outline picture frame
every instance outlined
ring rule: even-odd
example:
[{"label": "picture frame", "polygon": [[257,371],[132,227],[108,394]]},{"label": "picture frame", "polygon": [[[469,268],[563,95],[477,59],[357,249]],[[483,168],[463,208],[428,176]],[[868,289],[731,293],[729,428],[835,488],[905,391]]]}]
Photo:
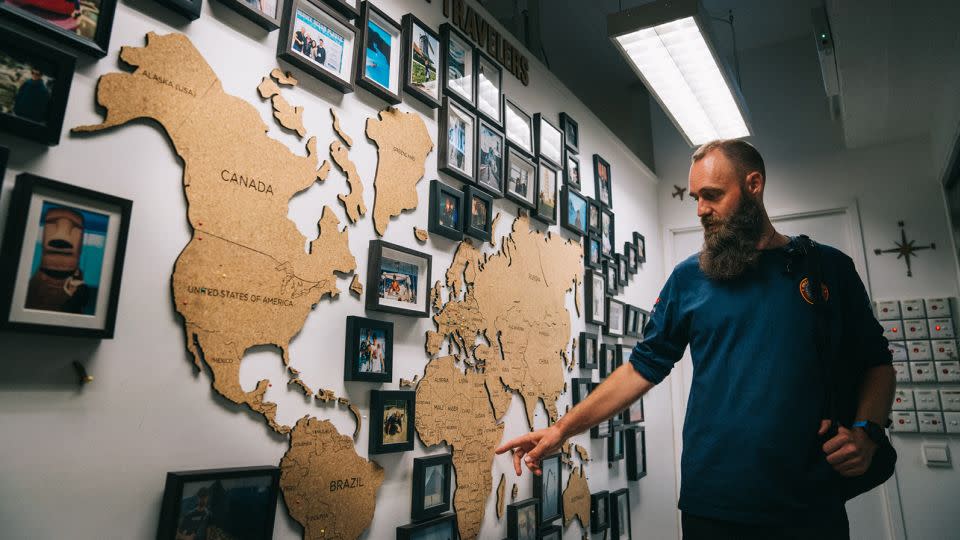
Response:
[{"label": "picture frame", "polygon": [[563,171],[564,181],[565,185],[569,186],[577,190],[581,190],[581,168],[579,156],[568,149],[564,149],[564,153],[565,157]]},{"label": "picture frame", "polygon": [[643,341],[645,327],[650,318],[651,313],[648,311],[641,308],[636,308],[640,314],[640,320],[638,320],[639,327],[638,336],[637,335],[638,341]]},{"label": "picture frame", "polygon": [[584,263],[586,268],[602,269],[602,265],[603,259],[601,251],[600,238],[594,234],[588,234],[585,242],[584,243]]},{"label": "picture frame", "polygon": [[598,201],[593,198],[588,198],[589,207],[588,208],[588,232],[599,237],[601,234],[601,207]]},{"label": "picture frame", "polygon": [[585,308],[586,322],[590,324],[601,325],[605,325],[607,320],[605,299],[606,295],[606,281],[603,274],[593,269],[586,269],[584,283]]},{"label": "picture frame", "polygon": [[[628,425],[633,425],[643,423],[645,419],[644,402],[642,396],[632,403],[625,411],[624,423]],[[628,357],[627,361],[629,361]]]},{"label": "picture frame", "polygon": [[575,153],[579,153],[579,127],[577,122],[568,114],[564,112],[560,112],[560,128],[564,135],[564,147]]},{"label": "picture frame", "polygon": [[408,12],[402,17],[401,22],[403,37],[403,87],[404,91],[430,108],[435,109],[440,107],[441,103],[440,80],[440,38],[439,34],[414,15]]},{"label": "picture frame", "polygon": [[528,114],[511,99],[504,95],[503,99],[504,127],[505,135],[509,143],[529,157],[533,157],[534,151],[534,146],[533,117]]},{"label": "picture frame", "polygon": [[612,259],[615,251],[615,215],[609,208],[601,206],[600,218],[601,228],[600,234],[601,238],[602,254],[609,259]]},{"label": "picture frame", "polygon": [[615,253],[614,258],[617,268],[618,284],[621,291],[628,283],[629,274],[627,268],[627,263],[623,254]]},{"label": "picture frame", "polygon": [[167,472],[156,538],[174,538],[178,532],[197,533],[203,526],[214,526],[232,538],[241,533],[246,538],[269,540],[273,538],[274,523],[279,491],[280,469],[276,465],[232,468]]},{"label": "picture frame", "polygon": [[438,170],[466,183],[474,183],[474,167],[477,161],[475,141],[477,125],[477,116],[455,99],[445,96],[440,111],[438,134],[439,143]]},{"label": "picture frame", "polygon": [[539,500],[539,523],[547,524],[563,516],[562,503],[562,475],[563,465],[561,461],[561,454],[557,453],[540,459],[541,475],[534,475],[533,496]]},{"label": "picture frame", "polygon": [[474,61],[474,49],[470,40],[450,23],[445,23],[440,26],[442,67],[441,80],[442,92],[444,96],[453,96],[473,110],[476,106],[475,96]]},{"label": "picture frame", "polygon": [[4,146],[0,145],[0,188],[1,190],[3,185],[10,153],[9,148]]},{"label": "picture frame", "polygon": [[[268,32],[272,32],[280,27],[280,19],[279,12],[281,8],[282,0],[260,0],[257,4],[267,4],[262,8],[258,8],[243,0],[216,0],[220,3],[228,7],[242,16]],[[269,13],[272,6],[273,14]]]},{"label": "picture frame", "polygon": [[393,334],[394,326],[393,322],[385,321],[350,315],[346,320],[344,366],[344,381],[380,382],[391,382],[393,370]]},{"label": "picture frame", "polygon": [[475,83],[476,94],[475,99],[477,113],[488,122],[499,129],[503,129],[503,77],[502,68],[489,56],[478,47],[475,51],[474,65],[476,70]]},{"label": "picture frame", "polygon": [[610,437],[613,431],[613,421],[608,419],[597,424],[590,429],[590,439],[605,439]]},{"label": "picture frame", "polygon": [[629,427],[624,430],[625,436],[625,448],[626,452],[625,459],[627,463],[627,477],[629,481],[638,481],[647,475],[646,445],[645,442],[645,426],[636,425]]},{"label": "picture frame", "polygon": [[593,157],[595,188],[595,197],[603,208],[612,208],[613,204],[612,197],[612,177],[610,165],[607,161],[598,154],[594,154]]},{"label": "picture frame", "polygon": [[598,341],[597,336],[587,332],[581,332],[579,337],[578,346],[579,365],[581,369],[596,369],[598,364]]},{"label": "picture frame", "polygon": [[561,169],[564,165],[563,159],[564,153],[563,133],[541,113],[535,113],[533,118],[534,122],[534,136],[536,156],[541,159],[547,161],[557,169]]},{"label": "picture frame", "polygon": [[551,224],[557,224],[557,210],[559,170],[546,160],[538,159],[537,166],[537,201],[536,210],[533,214],[533,217],[544,223]]},{"label": "picture frame", "polygon": [[[277,47],[277,56],[344,94],[353,92],[359,39],[357,28],[328,4],[311,0],[286,0]],[[321,55],[319,49],[323,50]]]},{"label": "picture frame", "polygon": [[617,268],[616,267],[615,262],[609,259],[602,260],[602,269],[606,282],[606,295],[613,295],[617,294],[619,288]]},{"label": "picture frame", "polygon": [[191,21],[198,19],[201,13],[203,0],[156,0],[157,3],[182,16]]},{"label": "picture frame", "polygon": [[627,266],[627,272],[632,275],[638,274],[638,269],[639,261],[638,261],[636,245],[630,241],[624,243],[623,253]]},{"label": "picture frame", "polygon": [[[77,4],[70,14],[46,3],[28,2],[21,0],[4,0],[0,5],[0,16],[13,21],[25,28],[50,38],[74,51],[86,54],[95,58],[103,58],[108,53],[117,0],[93,0],[83,4]],[[19,32],[10,28],[3,28],[3,34]],[[53,48],[48,45],[43,46]]]},{"label": "picture frame", "polygon": [[535,210],[537,170],[535,163],[514,146],[508,143],[507,150],[506,172],[507,174],[504,192],[504,196],[524,208],[531,210]]},{"label": "picture frame", "polygon": [[633,238],[637,253],[638,264],[643,264],[646,262],[645,239],[644,235],[637,232],[633,232]]},{"label": "picture frame", "polygon": [[604,328],[604,334],[611,337],[622,337],[624,333],[625,312],[624,303],[611,297],[607,297],[607,309],[608,319],[607,324]]},{"label": "picture frame", "polygon": [[452,456],[450,453],[414,458],[411,512],[411,519],[419,521],[431,518],[445,513],[450,510],[451,498]]},{"label": "picture frame", "polygon": [[0,329],[110,340],[114,335],[128,233],[133,203],[129,200],[27,173],[16,176],[0,253],[0,314]]},{"label": "picture frame", "polygon": [[464,205],[463,209],[464,233],[481,241],[489,241],[492,236],[492,216],[494,209],[492,196],[472,185],[467,185],[464,191]]},{"label": "picture frame", "polygon": [[532,538],[538,538],[540,529],[540,501],[536,498],[531,498],[513,503],[507,504],[507,536],[509,540],[518,540]]},{"label": "picture frame", "polygon": [[615,344],[609,343],[604,343],[600,345],[598,363],[600,380],[604,379],[610,375],[617,367],[616,358],[616,351]]},{"label": "picture frame", "polygon": [[404,525],[396,528],[396,540],[431,540],[435,538],[458,538],[458,533],[456,513],[448,513],[426,521]]},{"label": "picture frame", "polygon": [[611,538],[618,539],[632,540],[631,522],[629,496],[629,490],[626,488],[621,488],[609,494],[610,499],[609,504],[611,515],[610,519],[611,529]]},{"label": "picture frame", "polygon": [[562,540],[562,528],[558,525],[547,525],[541,529],[539,540]]},{"label": "picture frame", "polygon": [[392,106],[401,103],[403,60],[402,51],[403,36],[400,24],[393,19],[369,0],[365,0],[362,4],[359,25],[360,46],[356,48],[357,58],[355,62],[356,68],[356,84],[380,98]]},{"label": "picture frame", "polygon": [[414,443],[414,428],[416,415],[415,410],[416,392],[404,390],[375,390],[370,390],[370,405],[369,454],[382,454],[407,451],[413,449]]},{"label": "picture frame", "polygon": [[361,4],[361,0],[322,0],[333,8],[346,19],[352,21],[360,16]]},{"label": "picture frame", "polygon": [[563,186],[561,190],[561,224],[564,228],[581,236],[587,235],[586,220],[587,222],[587,202],[585,197],[580,193],[567,186]]},{"label": "picture frame", "polygon": [[608,463],[615,463],[624,459],[624,431],[615,426],[610,436],[607,441],[607,457]]},{"label": "picture frame", "polygon": [[608,504],[609,494],[607,490],[591,493],[591,506],[590,529],[592,533],[598,533],[606,531],[609,527],[609,518],[610,514]]},{"label": "picture frame", "polygon": [[463,236],[465,199],[464,192],[435,179],[431,181],[428,220],[428,229],[431,234],[437,234],[453,240],[461,240]]},{"label": "picture frame", "polygon": [[429,289],[431,285],[431,277],[432,255],[377,239],[369,241],[366,298],[365,309],[418,317],[427,317],[429,309]]},{"label": "picture frame", "polygon": [[641,338],[643,313],[638,308],[630,304],[626,304],[626,319],[624,331],[626,337]]},{"label": "picture frame", "polygon": [[504,171],[506,143],[503,133],[488,121],[481,117],[478,118],[476,139],[477,143],[477,155],[475,185],[484,190],[496,199],[504,196]]},{"label": "picture frame", "polygon": [[[64,116],[74,72],[76,60],[74,56],[11,28],[4,28],[0,35],[0,56],[9,71],[18,74],[15,91],[0,99],[0,130],[23,138],[50,145],[58,145],[64,121]],[[0,11],[12,5],[8,2],[1,2]]]},{"label": "picture frame", "polygon": [[583,377],[579,378],[571,378],[570,383],[572,391],[572,405],[576,405],[588,396],[592,388],[593,383],[590,377]]}]

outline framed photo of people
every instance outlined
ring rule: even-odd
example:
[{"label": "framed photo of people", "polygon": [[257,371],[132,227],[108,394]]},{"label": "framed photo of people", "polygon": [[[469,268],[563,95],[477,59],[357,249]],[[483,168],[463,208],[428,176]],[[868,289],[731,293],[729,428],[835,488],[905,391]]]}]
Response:
[{"label": "framed photo of people", "polygon": [[565,228],[581,236],[587,234],[587,201],[585,197],[577,191],[565,185],[561,191],[561,225]]},{"label": "framed photo of people", "polygon": [[646,262],[645,245],[645,236],[637,232],[633,232],[633,239],[637,252],[637,259],[639,264],[642,264]]},{"label": "framed photo of people", "polygon": [[502,70],[495,61],[480,50],[476,49],[475,54],[476,76],[476,109],[478,114],[494,125],[502,129],[503,125],[503,95]]},{"label": "framed photo of people", "polygon": [[413,492],[411,518],[416,521],[432,518],[446,512],[450,509],[451,497],[452,459],[451,453],[431,456],[414,459],[413,478]]},{"label": "framed photo of people", "polygon": [[430,233],[437,234],[455,240],[462,240],[464,225],[462,210],[464,206],[464,192],[435,179],[431,181],[429,209],[428,228]]},{"label": "framed photo of people", "polygon": [[610,497],[609,506],[611,514],[611,538],[618,540],[632,540],[630,516],[629,490],[625,487],[610,493]]},{"label": "framed photo of people", "polygon": [[357,29],[340,14],[327,4],[311,0],[287,0],[278,41],[278,57],[305,71],[312,76],[333,87],[342,93],[349,93],[353,91],[357,41]]},{"label": "framed photo of people", "polygon": [[280,19],[278,11],[281,0],[217,0],[221,3],[225,5],[268,32],[275,30],[280,26]]},{"label": "framed photo of people", "polygon": [[591,324],[602,325],[606,325],[606,306],[605,304],[606,290],[605,280],[603,274],[593,269],[588,269],[585,273],[584,285],[585,293],[586,315],[586,322]]},{"label": "framed photo of people", "polygon": [[344,380],[351,381],[378,382],[391,382],[393,369],[393,322],[384,321],[355,316],[348,316],[346,322],[346,333],[344,375]]},{"label": "framed photo of people", "polygon": [[157,538],[241,538],[253,540],[270,540],[273,536],[275,515],[279,490],[280,469],[275,466],[256,466],[238,468],[167,472],[161,508]]},{"label": "framed photo of people", "polygon": [[507,140],[518,148],[527,155],[532,157],[534,152],[533,131],[533,118],[528,114],[513,101],[504,95],[504,103],[503,107],[504,117],[504,128]]},{"label": "framed photo of people", "polygon": [[610,514],[608,504],[608,491],[604,490],[591,494],[591,506],[590,527],[591,533],[600,533],[606,531],[609,527],[609,518]]},{"label": "framed photo of people", "polygon": [[369,246],[365,309],[419,317],[427,317],[429,308],[429,291],[431,280],[432,255],[380,240],[371,240]]},{"label": "framed photo of people", "polygon": [[455,29],[450,23],[445,23],[440,26],[441,48],[441,55],[443,62],[442,76],[441,80],[444,94],[454,96],[472,108],[476,106],[474,71],[474,57],[473,48],[468,38]]},{"label": "framed photo of people", "polygon": [[504,163],[505,157],[504,153],[506,145],[503,133],[483,118],[479,118],[477,124],[478,128],[477,139],[478,148],[476,170],[476,185],[498,199],[504,195]]},{"label": "framed photo of people", "polygon": [[566,185],[578,190],[581,190],[581,175],[580,160],[578,155],[572,152],[568,149],[564,151],[565,157],[565,164],[563,172],[564,176],[564,182]]},{"label": "framed photo of people", "polygon": [[581,332],[579,338],[578,344],[579,352],[579,364],[581,369],[593,369],[597,368],[598,349],[597,336],[587,332]]},{"label": "framed photo of people", "polygon": [[631,481],[637,481],[647,475],[646,451],[645,436],[645,430],[644,426],[630,426],[624,430],[625,438],[625,456],[627,463],[627,478]]},{"label": "framed photo of people", "polygon": [[424,521],[401,526],[396,528],[396,540],[426,540],[449,539],[458,538],[458,533],[456,513],[448,513],[437,517]]},{"label": "framed photo of people", "polygon": [[533,496],[540,500],[540,524],[548,524],[562,516],[562,503],[561,494],[562,490],[561,477],[562,466],[561,459],[561,454],[554,454],[540,459],[541,474],[533,476]]},{"label": "framed photo of people", "polygon": [[611,337],[621,337],[624,335],[625,315],[625,307],[622,301],[609,297],[607,299],[607,309],[608,317],[607,324],[604,328],[604,334]]},{"label": "framed photo of people", "polygon": [[[0,5],[0,14],[19,23],[32,30],[52,38],[74,50],[98,58],[104,57],[108,50],[117,0],[89,0],[69,2],[56,2],[40,0],[4,0]],[[15,32],[8,28],[2,28],[2,34]]]},{"label": "framed photo of people", "polygon": [[129,200],[26,173],[17,176],[11,199],[0,259],[0,305],[3,315],[0,319],[0,329],[105,339],[113,338],[132,206]]},{"label": "framed photo of people", "polygon": [[403,35],[403,71],[404,91],[431,108],[438,108],[441,104],[439,73],[440,61],[440,38],[438,33],[433,30],[414,15],[408,13],[402,17],[401,23]]},{"label": "framed photo of people", "polygon": [[414,440],[415,410],[415,391],[387,390],[370,390],[370,403],[369,454],[380,454],[407,451],[413,448]]},{"label": "framed photo of people", "polygon": [[368,0],[363,2],[360,16],[361,45],[358,49],[356,80],[357,85],[367,90],[392,105],[400,103],[402,63],[401,56],[402,33],[400,25]]},{"label": "framed photo of people", "polygon": [[508,144],[506,166],[507,175],[504,195],[508,199],[525,208],[532,210],[536,208],[536,183],[537,167],[533,162],[514,146]]},{"label": "framed photo of people", "polygon": [[[64,114],[73,77],[76,59],[71,55],[17,31],[5,28],[0,34],[0,80],[6,80],[5,90],[0,93],[0,130],[28,139],[51,145],[58,145],[64,119]],[[12,4],[5,2],[0,4],[0,9]]]},{"label": "framed photo of people", "polygon": [[579,130],[578,123],[565,112],[560,112],[560,129],[563,131],[565,147],[574,153],[579,153]]},{"label": "framed photo of people", "polygon": [[492,236],[492,224],[493,200],[491,196],[485,192],[473,186],[467,185],[464,191],[465,204],[464,209],[464,233],[481,241],[489,241]]},{"label": "framed photo of people", "polygon": [[535,148],[537,157],[547,161],[558,169],[564,166],[563,157],[564,153],[563,136],[561,131],[544,117],[543,113],[536,113],[533,118],[534,122],[534,132]]},{"label": "framed photo of people", "polygon": [[448,97],[444,98],[439,120],[439,144],[438,169],[464,182],[470,183],[474,182],[474,167],[476,163],[476,149],[475,145],[476,127],[476,115],[471,112],[459,102]]},{"label": "framed photo of people", "polygon": [[612,259],[614,254],[615,238],[615,227],[614,214],[609,208],[601,207],[600,217],[601,251],[605,258]]},{"label": "framed photo of people", "polygon": [[334,8],[348,20],[352,21],[353,20],[360,16],[361,6],[361,0],[322,0]]},{"label": "framed photo of people", "polygon": [[553,224],[557,224],[557,211],[558,179],[559,173],[558,169],[548,162],[538,158],[537,206],[536,211],[533,216],[544,223]]},{"label": "framed photo of people", "polygon": [[591,233],[586,238],[584,245],[584,259],[586,267],[601,270],[603,258],[601,253],[600,240],[599,236]]},{"label": "framed photo of people", "polygon": [[510,540],[537,540],[539,537],[539,527],[540,501],[536,498],[530,498],[525,500],[513,503],[507,505],[507,538]]},{"label": "framed photo of people", "polygon": [[595,196],[603,207],[608,208],[612,208],[612,186],[611,171],[609,163],[597,154],[593,154],[595,187]]},{"label": "framed photo of people", "polygon": [[575,405],[587,398],[592,388],[592,380],[588,377],[581,378],[571,378],[570,382],[572,390],[572,404]]},{"label": "framed photo of people", "polygon": [[160,4],[192,21],[198,19],[200,15],[202,7],[202,0],[155,0]]}]

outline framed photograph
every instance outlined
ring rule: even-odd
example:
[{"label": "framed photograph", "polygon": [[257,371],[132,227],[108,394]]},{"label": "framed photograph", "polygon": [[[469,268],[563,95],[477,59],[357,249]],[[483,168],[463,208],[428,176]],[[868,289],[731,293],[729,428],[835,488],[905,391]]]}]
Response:
[{"label": "framed photograph", "polygon": [[628,241],[624,243],[623,254],[626,264],[626,269],[629,274],[634,275],[638,272],[638,263],[639,265],[635,243]]},{"label": "framed photograph", "polygon": [[269,540],[273,538],[274,522],[279,490],[280,469],[276,465],[238,468],[173,472],[167,473],[158,529],[157,538],[232,538],[240,540]]},{"label": "framed photograph", "polygon": [[448,513],[426,521],[401,526],[396,528],[396,540],[424,540],[453,539],[458,538],[458,531],[456,517],[456,513]]},{"label": "framed photograph", "polygon": [[589,394],[592,388],[593,383],[589,377],[583,378],[571,378],[570,382],[572,390],[572,404],[575,405],[584,400]]},{"label": "framed photograph", "polygon": [[534,151],[533,140],[533,121],[531,116],[524,111],[515,103],[504,95],[504,103],[503,107],[505,132],[507,140],[518,148],[524,153],[529,156],[533,156]]},{"label": "framed photograph", "polygon": [[600,230],[602,252],[603,256],[612,260],[614,254],[615,228],[614,213],[606,207],[602,207],[600,214],[601,232]]},{"label": "framed photograph", "polygon": [[612,186],[611,171],[609,163],[597,154],[593,154],[595,185],[595,196],[602,206],[606,208],[612,208]]},{"label": "framed photograph", "polygon": [[563,136],[562,132],[545,118],[541,112],[534,115],[534,128],[537,157],[547,161],[558,169],[562,167],[564,163],[563,158],[564,153]]},{"label": "framed photograph", "polygon": [[608,296],[607,301],[607,307],[608,319],[607,324],[604,328],[604,334],[611,337],[621,337],[624,335],[625,313],[625,308],[622,302]]},{"label": "framed photograph", "polygon": [[611,295],[615,295],[619,289],[617,268],[613,260],[602,260],[603,273],[606,281],[606,294]]},{"label": "framed photograph", "polygon": [[584,286],[585,291],[586,317],[586,322],[592,324],[601,325],[605,325],[607,320],[605,299],[606,297],[606,286],[605,279],[602,273],[592,269],[588,269],[585,273]]},{"label": "framed photograph", "polygon": [[611,538],[618,540],[632,540],[630,517],[629,491],[626,487],[610,493],[609,505],[611,513],[610,521],[611,523]]},{"label": "framed photograph", "polygon": [[638,321],[639,328],[638,331],[638,339],[642,341],[644,334],[644,329],[650,317],[650,312],[639,308],[636,309],[640,312],[640,317]]},{"label": "framed photograph", "polygon": [[564,183],[568,186],[579,191],[581,188],[581,175],[580,160],[578,155],[568,150],[565,150]]},{"label": "framed photograph", "polygon": [[278,44],[278,57],[296,66],[316,78],[344,93],[353,92],[353,87],[357,42],[357,29],[341,15],[327,4],[306,0],[288,0],[284,13]]},{"label": "framed photograph", "polygon": [[432,255],[380,240],[371,240],[369,246],[366,295],[366,309],[419,317],[427,317],[429,309],[429,292],[431,277]]},{"label": "framed photograph", "polygon": [[338,11],[342,16],[351,21],[360,16],[361,0],[322,0],[324,1]]},{"label": "framed photograph", "polygon": [[588,198],[588,232],[599,237],[601,233],[601,207],[598,201],[593,198]]},{"label": "framed photograph", "polygon": [[480,50],[476,49],[475,54],[476,76],[476,111],[484,118],[492,124],[502,129],[503,125],[503,99],[502,70],[495,61]]},{"label": "framed photograph", "polygon": [[591,507],[590,528],[593,533],[605,532],[609,527],[609,518],[610,514],[608,506],[608,492],[605,490],[591,494]]},{"label": "framed photograph", "polygon": [[594,234],[589,234],[584,244],[584,259],[586,267],[601,270],[602,268],[602,257],[600,243],[600,238]]},{"label": "framed photograph", "polygon": [[202,7],[202,0],[155,0],[160,4],[192,21],[197,19],[200,15]]},{"label": "framed photograph", "polygon": [[625,336],[637,338],[641,337],[643,315],[638,308],[630,304],[626,304],[626,313]]},{"label": "framed photograph", "polygon": [[555,454],[541,459],[541,475],[534,475],[533,496],[540,500],[540,524],[547,524],[562,517],[562,502],[561,495],[562,491],[561,476],[562,466],[560,454]]},{"label": "framed photograph", "polygon": [[593,369],[597,368],[598,349],[597,336],[587,332],[581,332],[579,338],[578,344],[579,362],[580,368],[585,369]]},{"label": "framed photograph", "polygon": [[357,85],[367,90],[392,105],[400,103],[402,61],[401,60],[401,48],[402,34],[400,25],[370,1],[366,0],[362,5],[360,21],[361,45],[358,50],[356,77]]},{"label": "framed photograph", "polygon": [[492,236],[492,224],[493,200],[491,196],[473,186],[468,185],[465,189],[464,194],[465,198],[464,215],[464,233],[482,241],[489,241]]},{"label": "framed photograph", "polygon": [[404,91],[431,108],[438,108],[441,104],[439,77],[440,55],[440,41],[439,34],[433,30],[414,15],[408,13],[402,17],[401,24],[402,28],[403,56],[404,69],[403,71]]},{"label": "framed photograph", "polygon": [[562,528],[558,525],[547,525],[541,529],[539,540],[562,540]]},{"label": "framed photograph", "polygon": [[622,460],[624,456],[624,432],[620,429],[614,429],[607,441],[607,456],[609,464]]},{"label": "framed photograph", "polygon": [[545,160],[538,159],[537,206],[536,211],[533,216],[544,223],[553,224],[557,224],[557,193],[559,170]]},{"label": "framed photograph", "polygon": [[[0,14],[32,30],[50,37],[74,50],[98,58],[106,56],[108,50],[117,0],[89,0],[68,2],[64,1],[58,2],[47,0],[4,0],[0,5]],[[15,33],[13,29],[3,28],[3,34]],[[28,44],[21,44],[26,49]],[[0,61],[0,66],[7,63]]]},{"label": "framed photograph", "polygon": [[278,29],[280,25],[278,9],[280,0],[217,0],[221,3],[225,5],[268,32]]},{"label": "framed photograph", "polygon": [[494,127],[481,117],[477,123],[478,128],[477,139],[478,148],[476,170],[476,185],[497,198],[504,196],[504,152],[506,145],[503,133]]},{"label": "framed photograph", "polygon": [[383,321],[356,316],[348,316],[346,323],[345,359],[344,370],[344,380],[351,381],[378,382],[392,382],[393,354],[393,322]]},{"label": "framed photograph", "polygon": [[387,390],[370,390],[370,416],[369,445],[368,454],[380,454],[407,451],[413,448],[414,438],[415,410],[415,391]]},{"label": "framed photograph", "polygon": [[579,130],[578,123],[574,120],[565,112],[560,112],[560,129],[562,130],[564,137],[565,147],[574,153],[579,153]]},{"label": "framed photograph", "polygon": [[105,339],[113,338],[132,203],[128,200],[26,173],[17,176],[11,199],[0,259],[0,307],[4,315],[0,320],[0,329]]},{"label": "framed photograph", "polygon": [[439,120],[439,144],[438,169],[464,182],[470,183],[474,182],[474,168],[476,160],[474,138],[476,134],[476,116],[458,102],[448,97],[444,98]]},{"label": "framed photograph", "polygon": [[9,148],[4,146],[0,146],[0,189],[2,189],[4,179],[9,158]]},{"label": "framed photograph", "polygon": [[[625,411],[625,424],[634,424],[643,423],[645,420],[644,406],[643,398],[641,397],[631,404]],[[627,357],[626,361],[629,361],[629,357]]]},{"label": "framed photograph", "polygon": [[474,57],[473,48],[468,38],[458,31],[449,23],[445,23],[440,26],[441,46],[441,56],[443,60],[442,85],[444,94],[454,96],[472,108],[476,106],[474,80]]},{"label": "framed photograph", "polygon": [[411,518],[416,521],[427,519],[444,513],[449,510],[451,501],[452,454],[440,454],[440,455],[424,457],[414,459],[413,480],[413,493]]},{"label": "framed photograph", "polygon": [[599,354],[599,375],[602,380],[607,377],[616,369],[616,349],[614,344],[605,343],[600,345]]},{"label": "framed photograph", "polygon": [[634,244],[636,247],[638,264],[642,264],[646,262],[645,245],[645,236],[637,232],[633,232],[633,236]]},{"label": "framed photograph", "polygon": [[587,234],[586,222],[587,220],[587,209],[588,205],[585,197],[577,191],[565,185],[561,191],[561,225],[565,228],[581,236]]},{"label": "framed photograph", "polygon": [[625,444],[627,467],[627,476],[629,481],[636,481],[646,476],[647,472],[645,436],[645,430],[644,426],[632,426],[624,430],[625,436]]},{"label": "framed photograph", "polygon": [[461,211],[464,207],[464,194],[459,190],[443,183],[436,179],[431,181],[428,229],[430,233],[437,234],[455,240],[460,240],[463,236],[464,224]]},{"label": "framed photograph", "polygon": [[627,264],[626,259],[622,254],[614,253],[614,259],[617,265],[618,279],[618,283],[621,290],[627,285],[629,274],[627,268]]},{"label": "framed photograph", "polygon": [[532,210],[536,208],[535,188],[537,169],[535,164],[512,145],[508,145],[506,166],[507,174],[505,196],[522,207]]},{"label": "framed photograph", "polygon": [[613,420],[604,420],[590,429],[590,439],[605,439],[610,437],[613,431]]},{"label": "framed photograph", "polygon": [[[0,92],[0,130],[25,138],[50,145],[58,144],[76,61],[74,57],[53,47],[12,29],[4,28],[0,35],[0,81],[5,81]],[[1,2],[0,10],[9,8],[11,2]]]},{"label": "framed photograph", "polygon": [[539,527],[540,501],[536,498],[531,498],[519,502],[508,504],[507,509],[507,517],[508,527],[507,531],[509,540],[538,540],[539,532]]}]

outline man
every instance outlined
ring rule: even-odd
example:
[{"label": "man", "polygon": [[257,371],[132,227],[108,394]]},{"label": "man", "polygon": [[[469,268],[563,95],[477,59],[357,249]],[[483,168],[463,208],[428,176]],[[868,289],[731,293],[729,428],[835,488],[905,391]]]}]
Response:
[{"label": "man", "polygon": [[43,80],[41,70],[32,66],[30,79],[25,80],[16,93],[14,102],[13,111],[15,115],[40,123],[46,122],[47,112],[50,96],[50,92]]},{"label": "man", "polygon": [[645,340],[634,347],[629,363],[620,367],[583,401],[552,426],[517,438],[496,449],[499,454],[514,448],[514,465],[519,476],[521,459],[536,474],[542,457],[554,453],[567,438],[583,431],[627,407],[665,377],[689,343],[694,370],[684,428],[680,505],[684,539],[850,538],[843,500],[838,488],[842,478],[862,475],[869,467],[888,416],[896,381],[887,344],[850,258],[835,249],[820,245],[823,290],[835,360],[831,374],[839,382],[840,426],[829,439],[824,376],[815,345],[813,293],[797,249],[799,241],[775,232],[763,206],[765,171],[760,153],[744,141],[726,140],[707,143],[694,153],[689,176],[690,195],[696,200],[705,238],[703,250],[679,264],[666,282],[645,329]]},{"label": "man", "polygon": [[315,61],[322,66],[325,62],[326,56],[326,52],[324,46],[324,42],[322,38],[320,38],[317,43],[316,47],[315,56]]},{"label": "man", "polygon": [[206,540],[207,526],[210,517],[210,512],[208,508],[209,489],[206,487],[201,487],[196,494],[196,507],[185,515],[183,516],[177,529],[176,540]]}]

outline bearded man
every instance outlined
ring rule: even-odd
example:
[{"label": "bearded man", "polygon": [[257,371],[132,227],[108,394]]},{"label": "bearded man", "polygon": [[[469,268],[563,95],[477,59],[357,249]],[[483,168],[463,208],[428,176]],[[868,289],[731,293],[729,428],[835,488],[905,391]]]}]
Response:
[{"label": "bearded man", "polygon": [[[513,449],[516,474],[521,474],[521,461],[537,475],[541,458],[556,452],[566,440],[623,410],[666,377],[689,344],[694,370],[684,425],[679,506],[684,540],[850,538],[842,482],[865,473],[883,437],[896,383],[887,344],[851,259],[836,249],[819,244],[823,304],[834,362],[830,369],[854,376],[832,379],[820,363],[814,329],[816,323],[810,279],[797,259],[801,241],[776,232],[762,204],[766,178],[762,157],[752,145],[740,140],[718,140],[702,146],[693,153],[688,185],[704,229],[704,249],[676,266],[662,290],[644,332],[644,340],[635,346],[629,360],[554,425],[514,439],[497,449],[498,454]],[[828,384],[841,394],[835,398],[848,405],[849,414],[837,416],[840,426],[831,426],[824,405],[828,400]]]}]

